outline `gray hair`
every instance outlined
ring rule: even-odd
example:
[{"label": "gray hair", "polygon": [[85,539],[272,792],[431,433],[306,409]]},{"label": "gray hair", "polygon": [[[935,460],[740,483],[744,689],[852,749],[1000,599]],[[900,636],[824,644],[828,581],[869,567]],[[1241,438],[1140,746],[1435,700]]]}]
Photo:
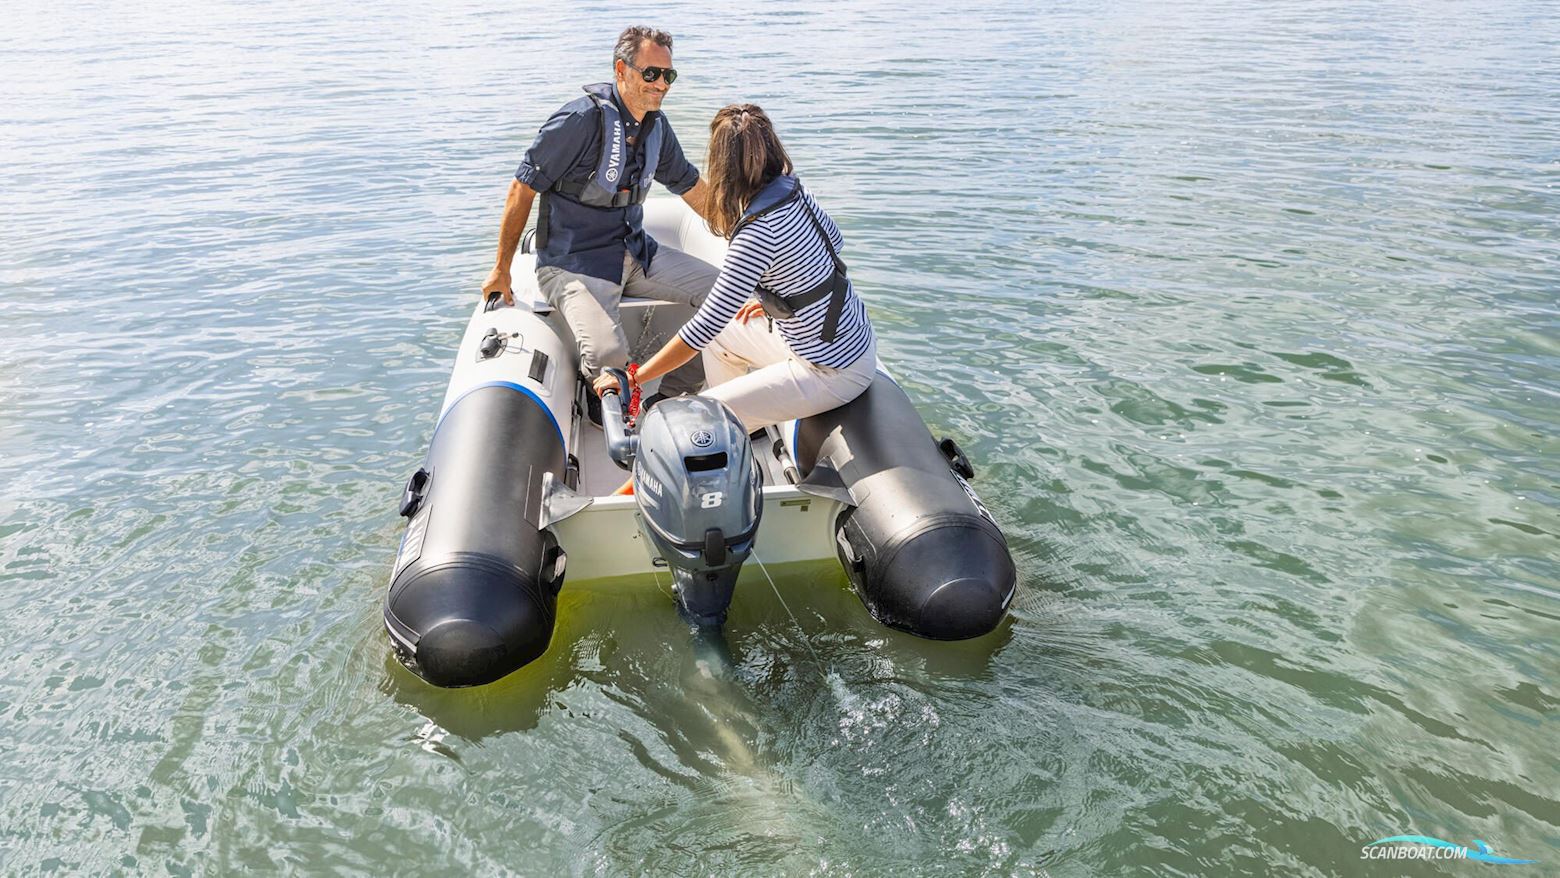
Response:
[{"label": "gray hair", "polygon": [[632,66],[637,60],[637,56],[644,41],[648,40],[671,51],[673,43],[672,35],[664,31],[646,26],[630,26],[624,30],[618,39],[614,51],[614,62],[621,60]]}]

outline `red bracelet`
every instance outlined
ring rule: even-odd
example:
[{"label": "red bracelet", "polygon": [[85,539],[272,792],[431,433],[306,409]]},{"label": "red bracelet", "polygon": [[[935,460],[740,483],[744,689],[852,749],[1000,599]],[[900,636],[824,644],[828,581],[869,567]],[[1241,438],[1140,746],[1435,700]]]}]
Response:
[{"label": "red bracelet", "polygon": [[640,365],[636,363],[630,363],[627,368],[627,373],[631,390],[627,415],[630,426],[633,426],[639,413],[641,401],[641,388],[637,380],[637,373]]}]

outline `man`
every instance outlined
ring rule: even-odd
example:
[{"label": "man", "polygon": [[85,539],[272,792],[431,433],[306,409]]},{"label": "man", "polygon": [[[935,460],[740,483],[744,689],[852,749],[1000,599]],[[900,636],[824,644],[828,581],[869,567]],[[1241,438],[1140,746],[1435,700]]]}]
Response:
[{"label": "man", "polygon": [[[482,293],[502,292],[505,304],[513,304],[510,266],[534,202],[539,202],[536,240],[538,285],[544,297],[564,319],[578,346],[582,373],[593,380],[607,367],[626,367],[631,353],[618,316],[622,296],[662,299],[695,308],[705,299],[718,273],[716,267],[676,250],[660,246],[642,230],[643,203],[653,178],[703,215],[706,190],[697,170],[688,160],[659,106],[677,75],[672,66],[672,36],[654,28],[636,26],[624,30],[614,49],[614,82],[585,86],[586,95],[564,105],[540,129],[511,182],[501,226],[497,260]],[[699,372],[668,375],[667,390],[694,391]]]}]

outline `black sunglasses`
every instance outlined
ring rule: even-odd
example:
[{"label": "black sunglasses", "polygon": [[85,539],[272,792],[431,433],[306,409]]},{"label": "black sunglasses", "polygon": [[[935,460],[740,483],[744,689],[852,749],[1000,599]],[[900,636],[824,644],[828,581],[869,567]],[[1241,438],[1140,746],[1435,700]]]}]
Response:
[{"label": "black sunglasses", "polygon": [[641,68],[625,61],[625,65],[641,74],[642,79],[646,82],[653,82],[664,76],[667,85],[672,85],[678,77],[678,73],[674,68],[666,67],[649,66]]}]

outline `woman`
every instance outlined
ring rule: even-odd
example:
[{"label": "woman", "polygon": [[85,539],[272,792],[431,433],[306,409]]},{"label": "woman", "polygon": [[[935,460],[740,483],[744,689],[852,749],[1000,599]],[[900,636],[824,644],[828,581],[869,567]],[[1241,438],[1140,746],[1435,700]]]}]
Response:
[{"label": "woman", "polygon": [[[838,228],[792,175],[791,163],[766,114],[755,104],[736,104],[721,109],[712,122],[705,176],[710,186],[708,224],[712,232],[728,239],[729,247],[719,275],[705,303],[671,340],[637,370],[633,383],[647,383],[687,363],[702,350],[709,387],[702,393],[729,406],[750,432],[772,424],[816,414],[852,401],[870,386],[876,365],[875,337],[863,304],[850,285],[838,253],[844,242]],[[605,375],[594,382],[598,394],[616,383]]]}]

